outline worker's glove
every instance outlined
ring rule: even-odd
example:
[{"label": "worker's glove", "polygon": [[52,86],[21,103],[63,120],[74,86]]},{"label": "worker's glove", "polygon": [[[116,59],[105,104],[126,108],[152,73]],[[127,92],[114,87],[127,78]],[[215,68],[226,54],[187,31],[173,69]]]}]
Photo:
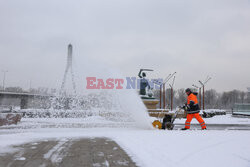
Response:
[{"label": "worker's glove", "polygon": [[184,104],[183,106],[179,106],[180,109],[184,109],[185,111],[186,106]]},{"label": "worker's glove", "polygon": [[182,110],[183,108],[186,112],[187,111],[190,109],[190,106],[186,104],[182,106]]}]

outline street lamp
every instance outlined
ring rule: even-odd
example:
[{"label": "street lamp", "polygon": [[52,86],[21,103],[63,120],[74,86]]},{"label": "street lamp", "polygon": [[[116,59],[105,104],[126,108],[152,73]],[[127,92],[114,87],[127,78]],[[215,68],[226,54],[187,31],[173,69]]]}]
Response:
[{"label": "street lamp", "polygon": [[[173,74],[169,74],[163,81],[162,83],[158,82],[155,83],[158,84],[160,87],[160,110],[162,107],[162,99],[163,101],[163,109],[165,109],[166,103],[166,99],[165,86],[166,82],[168,82],[176,73],[175,71]],[[162,96],[163,93],[163,98]]]},{"label": "street lamp", "polygon": [[211,81],[211,77],[206,77],[208,78],[204,81],[206,82],[203,82],[199,80],[199,82],[201,85],[203,89],[203,110],[205,110],[205,93],[204,95],[205,91],[205,85],[210,79]]},{"label": "street lamp", "polygon": [[[168,81],[177,73],[175,71],[173,74],[169,74],[167,78],[162,82],[164,83],[160,84],[162,85],[163,93],[163,109],[165,109],[166,105],[166,90],[165,86]],[[160,85],[160,90],[161,88],[161,87]],[[161,101],[161,98],[160,99]]]},{"label": "street lamp", "polygon": [[173,87],[175,80],[175,75],[172,82],[172,84],[169,84],[169,85],[171,89],[171,112],[173,109]]},{"label": "street lamp", "polygon": [[201,88],[203,87],[199,87],[193,84],[192,86],[198,89],[199,91],[199,105],[201,108]]},{"label": "street lamp", "polygon": [[2,70],[3,74],[3,91],[5,91],[5,81],[6,73],[9,71],[5,70]]}]

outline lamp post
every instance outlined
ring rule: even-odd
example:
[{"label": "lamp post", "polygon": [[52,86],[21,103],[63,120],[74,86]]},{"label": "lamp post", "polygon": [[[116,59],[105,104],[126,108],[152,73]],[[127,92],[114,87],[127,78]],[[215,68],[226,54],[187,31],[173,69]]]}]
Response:
[{"label": "lamp post", "polygon": [[[166,82],[168,82],[176,73],[175,71],[173,74],[169,74],[164,80],[162,83],[157,82],[156,85],[157,83],[160,87],[160,109],[163,109],[161,108],[165,109],[166,103],[166,97],[165,86]],[[162,104],[162,100],[163,102],[163,107]],[[163,94],[163,98],[162,96]]]},{"label": "lamp post", "polygon": [[205,110],[205,85],[210,79],[211,81],[211,77],[206,77],[208,78],[204,81],[206,82],[203,82],[199,80],[200,85],[201,84],[203,91],[203,110]]},{"label": "lamp post", "polygon": [[203,82],[199,81],[199,82],[202,86],[203,91],[202,95],[203,93],[202,97],[203,95],[202,99],[203,97],[203,110],[205,110],[205,104],[204,104],[205,102],[204,98],[205,99],[204,95],[205,89],[205,84],[204,86]]},{"label": "lamp post", "polygon": [[159,106],[160,104],[160,110],[162,106],[161,102],[162,104],[162,85],[160,85],[160,102]]},{"label": "lamp post", "polygon": [[6,73],[9,71],[5,70],[2,70],[3,74],[3,91],[5,91],[5,83]]},{"label": "lamp post", "polygon": [[175,75],[172,82],[172,84],[169,84],[169,85],[171,89],[171,98],[170,96],[171,102],[171,106],[170,104],[171,108],[171,112],[173,109],[173,87],[175,80]]},{"label": "lamp post", "polygon": [[163,109],[165,109],[166,101],[166,96],[165,87],[165,83],[163,83]]},{"label": "lamp post", "polygon": [[201,88],[203,87],[199,87],[193,84],[192,86],[198,89],[199,91],[199,105],[201,108]]},{"label": "lamp post", "polygon": [[159,98],[163,100],[163,106],[161,106],[159,107],[165,109],[166,101],[165,95],[166,97],[165,89],[165,85],[168,80],[172,77],[172,74],[169,74],[165,79],[163,82],[162,84],[161,82],[160,89],[163,89],[162,92],[163,97]]}]

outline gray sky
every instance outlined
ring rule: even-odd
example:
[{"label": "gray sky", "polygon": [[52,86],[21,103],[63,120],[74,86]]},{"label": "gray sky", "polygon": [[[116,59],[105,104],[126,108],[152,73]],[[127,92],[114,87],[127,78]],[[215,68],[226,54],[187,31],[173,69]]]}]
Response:
[{"label": "gray sky", "polygon": [[[33,87],[43,86],[54,87],[59,87],[62,79],[66,63],[67,44],[72,42],[74,49],[74,63],[79,87],[85,80],[85,76],[89,76],[104,73],[99,71],[108,67],[118,69],[126,76],[135,76],[140,68],[155,68],[155,72],[150,77],[164,77],[172,72],[177,71],[176,88],[189,87],[200,79],[204,80],[209,74],[213,79],[208,83],[208,88],[213,88],[219,91],[235,89],[246,90],[250,85],[250,0],[209,0],[204,1],[196,0],[74,0],[42,0],[38,1],[30,0],[0,0],[0,70],[8,70],[6,81],[7,86],[20,86],[28,88],[31,79]],[[0,73],[0,79],[4,78],[2,73]]]}]

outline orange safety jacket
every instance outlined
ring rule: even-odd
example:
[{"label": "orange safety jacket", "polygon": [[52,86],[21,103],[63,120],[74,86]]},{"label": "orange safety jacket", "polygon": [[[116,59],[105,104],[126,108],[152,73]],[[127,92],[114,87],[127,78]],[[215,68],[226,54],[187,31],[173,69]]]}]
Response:
[{"label": "orange safety jacket", "polygon": [[199,113],[200,108],[199,107],[197,96],[192,93],[190,93],[190,94],[187,98],[188,112],[187,110],[188,114],[196,113]]}]

